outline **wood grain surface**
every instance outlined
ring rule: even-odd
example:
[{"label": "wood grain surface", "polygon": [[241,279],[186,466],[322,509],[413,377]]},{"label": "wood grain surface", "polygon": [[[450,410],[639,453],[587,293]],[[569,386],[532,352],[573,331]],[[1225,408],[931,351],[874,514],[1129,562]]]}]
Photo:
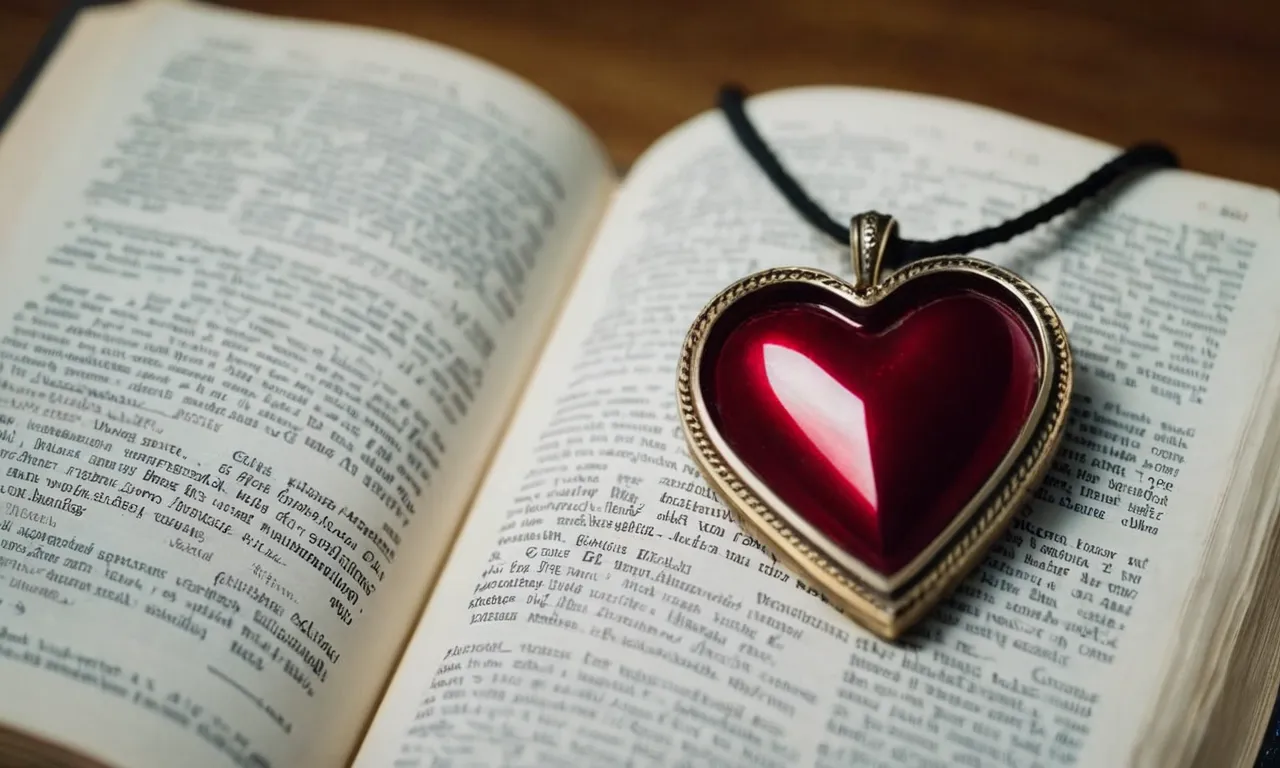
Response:
[{"label": "wood grain surface", "polygon": [[[231,0],[228,5],[259,11],[395,29],[460,48],[514,71],[566,103],[604,138],[616,162],[623,167],[663,132],[711,105],[718,85],[730,79],[754,91],[799,84],[860,84],[933,93],[989,105],[1120,145],[1152,137],[1174,145],[1189,168],[1278,188],[1280,180],[1280,1],[1180,0],[895,0],[889,2],[794,0],[632,0]],[[61,6],[59,0],[0,0],[0,84],[11,81]]]}]

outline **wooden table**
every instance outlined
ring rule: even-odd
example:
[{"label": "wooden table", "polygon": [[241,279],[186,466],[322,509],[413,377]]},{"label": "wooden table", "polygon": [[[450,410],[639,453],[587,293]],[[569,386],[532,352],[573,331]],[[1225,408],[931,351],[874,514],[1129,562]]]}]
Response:
[{"label": "wooden table", "polygon": [[[619,165],[625,165],[660,134],[710,105],[718,84],[732,78],[754,92],[794,84],[849,83],[930,92],[990,105],[1118,144],[1155,137],[1174,145],[1190,168],[1280,188],[1280,0],[1131,0],[895,0],[888,2],[749,0],[539,0],[231,0],[230,6],[393,28],[460,47],[523,75],[571,107],[602,135]],[[11,80],[62,3],[57,0],[0,0],[0,84]]]}]

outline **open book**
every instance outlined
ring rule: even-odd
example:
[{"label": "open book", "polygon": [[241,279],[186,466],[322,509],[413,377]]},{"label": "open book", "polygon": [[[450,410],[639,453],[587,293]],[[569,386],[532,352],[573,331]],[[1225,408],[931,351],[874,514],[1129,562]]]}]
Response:
[{"label": "open book", "polygon": [[[1050,475],[982,567],[902,642],[877,642],[743,534],[688,460],[675,411],[675,365],[686,328],[706,301],[734,279],[767,266],[808,265],[847,275],[848,255],[796,217],[711,111],[669,132],[621,179],[588,129],[534,87],[469,56],[405,37],[152,0],[82,12],[0,141],[0,765],[213,766],[1231,766],[1251,763],[1279,680],[1276,538],[1280,200],[1274,192],[1185,172],[1160,172],[984,257],[1009,267],[1045,291],[1066,320],[1079,370],[1068,432]],[[788,90],[753,98],[748,110],[787,164],[832,212],[888,211],[911,238],[945,237],[1031,208],[1108,159],[1116,148],[975,106],[901,93],[835,87]]]}]

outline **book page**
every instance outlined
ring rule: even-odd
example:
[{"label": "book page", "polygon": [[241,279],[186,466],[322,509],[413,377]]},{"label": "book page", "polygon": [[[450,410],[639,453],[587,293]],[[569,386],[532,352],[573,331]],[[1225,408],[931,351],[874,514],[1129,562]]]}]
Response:
[{"label": "book page", "polygon": [[[800,221],[735,142],[719,114],[708,113],[667,136],[642,159],[623,186],[359,757],[359,767],[457,765],[970,766],[1113,765],[1131,751],[1202,552],[1234,455],[1275,348],[1278,317],[1270,292],[1280,268],[1261,247],[1277,241],[1275,194],[1177,172],[1159,173],[1029,236],[980,254],[1014,269],[1046,292],[1064,317],[1076,355],[1076,383],[1065,440],[1048,476],[979,569],[916,630],[895,644],[880,642],[835,610],[737,526],[688,458],[675,410],[676,365],[684,334],[703,305],[730,282],[763,268],[800,264],[849,275],[848,252]],[[933,99],[850,89],[809,89],[757,97],[749,108],[770,143],[826,210],[845,215],[872,209],[895,214],[906,238],[929,239],[970,231],[1025,211],[1082,177],[1115,153],[1109,147],[996,113]]]},{"label": "book page", "polygon": [[[30,178],[22,147],[0,142],[0,178],[28,192],[0,236],[0,657],[0,724],[84,751],[113,765],[344,765],[358,742],[601,215],[614,181],[599,145],[572,116],[533,87],[462,54],[395,36],[163,3],[148,3],[127,12],[146,17],[96,88],[76,93],[86,73],[55,67],[8,136],[33,136],[40,115],[72,114],[55,154]],[[84,106],[50,108],[48,99],[75,99]]]}]

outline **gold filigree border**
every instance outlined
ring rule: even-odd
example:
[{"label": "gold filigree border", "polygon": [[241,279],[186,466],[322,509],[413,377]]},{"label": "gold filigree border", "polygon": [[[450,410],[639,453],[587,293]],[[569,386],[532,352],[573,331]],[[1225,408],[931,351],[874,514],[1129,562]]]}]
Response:
[{"label": "gold filigree border", "polygon": [[[771,269],[748,276],[727,287],[705,306],[687,332],[678,367],[677,398],[682,424],[691,453],[706,479],[720,494],[743,526],[760,538],[795,573],[805,576],[830,602],[882,638],[895,639],[917,622],[979,563],[988,548],[1006,530],[1015,513],[1042,478],[1062,437],[1073,380],[1072,357],[1064,326],[1050,303],[1031,285],[1009,271],[988,262],[965,257],[940,257],[914,262],[865,291],[855,291],[850,284],[826,272],[802,267]],[[1040,381],[1038,418],[1026,426],[1002,466],[1008,467],[1001,477],[994,477],[971,502],[972,514],[963,514],[964,524],[947,528],[940,537],[931,565],[901,594],[877,587],[841,563],[826,550],[835,546],[819,536],[812,540],[795,529],[785,518],[804,519],[787,509],[780,515],[751,488],[712,439],[703,420],[705,406],[695,380],[704,342],[711,328],[730,306],[753,292],[783,283],[813,284],[836,293],[858,306],[870,307],[910,280],[945,271],[959,271],[992,281],[1023,301],[1037,327],[1045,369]]]}]

